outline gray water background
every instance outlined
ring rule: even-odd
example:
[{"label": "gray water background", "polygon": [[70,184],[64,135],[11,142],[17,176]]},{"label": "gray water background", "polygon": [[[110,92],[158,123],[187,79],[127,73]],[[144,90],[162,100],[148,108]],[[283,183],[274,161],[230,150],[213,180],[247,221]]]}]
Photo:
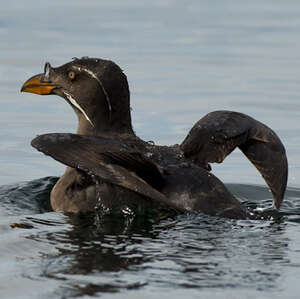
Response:
[{"label": "gray water background", "polygon": [[[31,298],[76,296],[75,286],[97,286],[92,293],[82,291],[79,296],[96,296],[120,298],[163,298],[167,297],[212,298],[298,298],[300,275],[299,191],[300,185],[299,129],[300,11],[300,1],[215,1],[136,1],[0,1],[0,169],[1,199],[0,298]],[[85,254],[89,257],[99,250],[98,254],[105,256],[105,250],[99,249],[99,244],[110,246],[112,252],[117,253],[119,244],[123,244],[124,255],[143,260],[129,267],[122,264],[116,272],[97,261],[92,271],[64,271],[67,267],[74,264],[71,254],[60,255],[61,249],[73,251],[78,246],[68,234],[69,230],[76,230],[76,225],[66,216],[56,213],[40,213],[33,195],[41,185],[42,193],[49,190],[49,179],[31,182],[46,176],[59,176],[65,167],[30,148],[30,140],[38,134],[50,132],[75,132],[76,118],[71,108],[60,98],[53,96],[43,97],[31,94],[19,94],[20,86],[29,77],[42,71],[46,60],[56,67],[75,57],[87,56],[111,59],[120,65],[126,74],[130,83],[132,113],[134,128],[138,136],[162,144],[180,143],[194,123],[208,112],[221,109],[234,110],[248,114],[273,128],[285,144],[289,161],[289,190],[283,210],[288,218],[282,222],[235,222],[187,216],[157,224],[146,231],[151,235],[144,234],[145,227],[133,232],[130,237],[121,230],[110,234],[112,239],[106,240],[107,230],[88,240],[93,249]],[[270,206],[270,196],[259,174],[241,153],[235,151],[220,165],[213,165],[213,172],[232,188],[239,199],[254,202],[263,207]],[[29,222],[33,229],[11,229],[11,222]],[[112,285],[108,292],[103,285]],[[111,255],[113,261],[119,255]]]}]

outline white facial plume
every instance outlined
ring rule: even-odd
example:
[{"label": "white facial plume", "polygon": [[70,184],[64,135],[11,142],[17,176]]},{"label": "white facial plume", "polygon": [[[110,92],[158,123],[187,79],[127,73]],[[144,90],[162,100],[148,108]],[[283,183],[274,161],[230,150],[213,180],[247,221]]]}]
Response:
[{"label": "white facial plume", "polygon": [[84,116],[89,122],[94,128],[94,125],[84,110],[76,101],[72,96],[72,95],[68,93],[65,91],[63,91],[65,95],[72,105],[82,112]]}]

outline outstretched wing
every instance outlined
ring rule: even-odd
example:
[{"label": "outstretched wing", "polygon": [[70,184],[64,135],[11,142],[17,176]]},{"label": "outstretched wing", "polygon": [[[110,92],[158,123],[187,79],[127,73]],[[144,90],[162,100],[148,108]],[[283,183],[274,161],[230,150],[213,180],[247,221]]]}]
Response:
[{"label": "outstretched wing", "polygon": [[205,168],[209,168],[209,163],[215,162],[220,163],[238,146],[241,150],[260,172],[272,192],[275,206],[279,210],[283,198],[287,183],[288,169],[288,164],[284,146],[274,131],[262,123],[244,114],[230,111],[216,111],[208,114],[198,121],[191,130],[181,145],[181,147],[186,157],[191,159],[199,165]]},{"label": "outstretched wing", "polygon": [[41,135],[32,140],[31,144],[38,150],[60,162],[73,168],[79,169],[106,182],[120,186],[128,189],[159,202],[164,203],[172,207],[172,203],[158,190],[163,186],[164,180],[157,166],[145,157],[137,150],[133,149],[124,142],[114,139],[74,134],[56,133]]}]

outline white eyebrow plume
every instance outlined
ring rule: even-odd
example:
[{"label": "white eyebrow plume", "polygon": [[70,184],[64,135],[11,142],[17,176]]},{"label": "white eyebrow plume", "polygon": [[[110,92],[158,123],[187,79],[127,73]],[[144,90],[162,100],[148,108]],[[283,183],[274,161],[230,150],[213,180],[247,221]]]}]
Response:
[{"label": "white eyebrow plume", "polygon": [[74,105],[77,109],[81,111],[85,117],[94,128],[94,125],[83,109],[70,94],[65,91],[63,91],[68,100],[70,101],[72,105]]},{"label": "white eyebrow plume", "polygon": [[73,66],[73,68],[77,69],[79,71],[83,71],[85,72],[94,79],[98,82],[101,87],[106,98],[107,106],[108,104],[109,114],[109,118],[111,118],[111,114],[112,110],[110,99],[107,92],[104,87],[100,79],[90,70],[83,67],[77,66]]}]

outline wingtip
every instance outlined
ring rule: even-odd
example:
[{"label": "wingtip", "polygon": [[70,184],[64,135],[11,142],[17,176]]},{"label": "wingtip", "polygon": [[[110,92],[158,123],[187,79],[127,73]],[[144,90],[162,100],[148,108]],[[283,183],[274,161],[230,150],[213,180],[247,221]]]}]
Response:
[{"label": "wingtip", "polygon": [[36,136],[35,138],[31,140],[31,143],[30,143],[32,147],[36,148],[38,143],[39,137],[40,136]]},{"label": "wingtip", "polygon": [[30,145],[31,143],[31,146],[37,149],[39,149],[40,143],[43,135],[37,135],[33,140],[32,138]]},{"label": "wingtip", "polygon": [[35,148],[40,151],[43,151],[44,148],[48,146],[51,146],[56,141],[59,134],[55,133],[50,133],[46,134],[38,135],[33,139],[31,141],[31,146]]},{"label": "wingtip", "polygon": [[288,180],[288,161],[285,152],[283,152],[283,157],[279,167],[278,166],[278,171],[277,180],[281,183],[275,184],[276,188],[270,188],[273,196],[273,207],[277,210],[279,211],[283,202]]}]

